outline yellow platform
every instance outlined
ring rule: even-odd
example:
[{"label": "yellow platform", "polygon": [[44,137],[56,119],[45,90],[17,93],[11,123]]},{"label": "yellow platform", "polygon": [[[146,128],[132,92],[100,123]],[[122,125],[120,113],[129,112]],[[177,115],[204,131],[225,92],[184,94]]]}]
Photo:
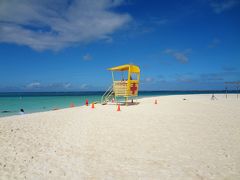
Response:
[{"label": "yellow platform", "polygon": [[[138,96],[139,87],[140,75],[140,70],[139,66],[134,65],[130,64],[126,64],[124,65],[118,66],[110,68],[107,69],[111,71],[112,71],[113,87],[113,89],[115,97],[125,97],[127,98],[131,96]],[[126,80],[115,80],[115,78],[114,73],[119,72],[124,72],[122,71],[127,71],[128,75]]]}]

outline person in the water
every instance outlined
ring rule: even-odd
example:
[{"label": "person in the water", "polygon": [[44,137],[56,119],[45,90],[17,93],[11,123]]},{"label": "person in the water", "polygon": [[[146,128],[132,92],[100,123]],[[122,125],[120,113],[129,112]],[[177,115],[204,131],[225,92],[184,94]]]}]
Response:
[{"label": "person in the water", "polygon": [[24,109],[20,109],[20,114],[23,115],[24,113]]},{"label": "person in the water", "polygon": [[3,111],[0,112],[2,113],[10,113],[12,111],[5,110]]}]

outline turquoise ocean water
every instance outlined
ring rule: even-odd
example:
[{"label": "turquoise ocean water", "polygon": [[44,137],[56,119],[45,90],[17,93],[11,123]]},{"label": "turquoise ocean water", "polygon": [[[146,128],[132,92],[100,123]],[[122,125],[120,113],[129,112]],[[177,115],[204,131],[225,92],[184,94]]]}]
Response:
[{"label": "turquoise ocean water", "polygon": [[[71,102],[76,106],[80,106],[85,104],[85,100],[88,99],[89,103],[98,101],[99,103],[101,100],[101,98],[104,92],[56,92],[58,93],[50,92],[43,92],[39,93],[35,92],[25,92],[23,93],[0,93],[0,117],[13,115],[20,114],[20,109],[24,109],[25,113],[31,113],[36,112],[47,111],[55,109],[60,109],[69,107]],[[204,94],[221,93],[225,93],[225,91],[146,91],[144,92],[139,92],[139,98],[143,97],[152,96],[172,95],[193,94]]]}]

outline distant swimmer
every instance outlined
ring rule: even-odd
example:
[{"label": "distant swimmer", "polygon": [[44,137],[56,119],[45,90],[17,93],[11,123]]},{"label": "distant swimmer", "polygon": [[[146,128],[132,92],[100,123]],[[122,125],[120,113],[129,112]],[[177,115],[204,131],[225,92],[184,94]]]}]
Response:
[{"label": "distant swimmer", "polygon": [[24,110],[22,109],[20,109],[20,115],[23,115],[24,114]]},{"label": "distant swimmer", "polygon": [[0,112],[2,113],[10,113],[12,111],[5,110],[3,111]]}]

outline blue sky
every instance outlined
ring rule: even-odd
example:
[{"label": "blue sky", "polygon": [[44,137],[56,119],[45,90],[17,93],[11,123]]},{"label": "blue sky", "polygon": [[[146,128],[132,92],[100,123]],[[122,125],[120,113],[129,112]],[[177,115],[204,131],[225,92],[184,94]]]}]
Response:
[{"label": "blue sky", "polygon": [[141,0],[88,0],[54,0],[50,1],[46,0],[39,1],[33,0],[0,0],[0,92],[17,91],[74,91],[105,90],[111,83],[111,73],[106,68],[127,63],[131,63],[141,66],[141,90],[192,90],[225,89],[224,82],[235,81],[240,81],[240,0],[175,0],[163,1],[151,0],[147,1]]}]

